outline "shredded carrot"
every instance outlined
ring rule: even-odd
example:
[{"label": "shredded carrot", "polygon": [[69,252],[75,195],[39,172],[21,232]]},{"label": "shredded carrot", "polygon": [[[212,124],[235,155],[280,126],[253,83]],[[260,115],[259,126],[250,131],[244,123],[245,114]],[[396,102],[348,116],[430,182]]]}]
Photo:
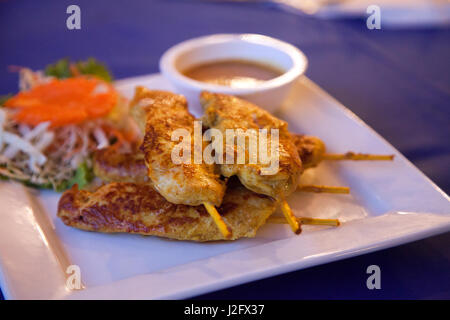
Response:
[{"label": "shredded carrot", "polygon": [[19,110],[15,115],[16,121],[27,124],[36,125],[45,121],[50,121],[53,127],[79,123],[88,119],[92,119],[104,116],[110,112],[117,103],[118,99],[118,95],[112,86],[99,79],[83,77],[76,77],[62,80],[52,80],[51,82],[37,86],[29,91],[22,92],[11,98],[5,103],[5,107],[16,108]]}]

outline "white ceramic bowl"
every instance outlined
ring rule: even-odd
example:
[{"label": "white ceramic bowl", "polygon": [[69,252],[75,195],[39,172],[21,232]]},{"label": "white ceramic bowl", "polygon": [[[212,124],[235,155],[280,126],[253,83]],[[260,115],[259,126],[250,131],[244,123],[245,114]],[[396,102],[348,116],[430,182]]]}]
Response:
[{"label": "white ceramic bowl", "polygon": [[[293,83],[304,74],[307,67],[307,58],[299,49],[285,42],[266,36],[255,34],[217,34],[188,40],[174,46],[165,52],[160,60],[160,69],[163,75],[172,83],[179,93],[185,95],[189,103],[190,111],[197,116],[203,114],[199,102],[199,93],[204,90],[239,96],[260,106],[271,112],[276,111],[281,105]],[[182,72],[197,65],[210,62],[224,60],[245,60],[273,66],[283,71],[282,75],[250,88],[234,88],[226,86],[211,84],[194,80],[185,76]]]}]

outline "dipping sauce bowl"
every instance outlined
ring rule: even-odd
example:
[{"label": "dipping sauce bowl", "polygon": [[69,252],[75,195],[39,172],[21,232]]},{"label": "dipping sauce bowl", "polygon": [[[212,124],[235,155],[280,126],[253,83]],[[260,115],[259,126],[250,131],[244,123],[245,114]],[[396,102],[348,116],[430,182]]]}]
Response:
[{"label": "dipping sauce bowl", "polygon": [[[192,39],[180,43],[167,50],[160,59],[160,69],[163,75],[168,79],[178,92],[186,97],[189,103],[190,111],[196,116],[203,114],[199,102],[199,95],[202,90],[234,95],[250,101],[271,112],[275,112],[281,105],[295,81],[304,74],[307,67],[307,58],[301,51],[292,45],[277,39],[262,35],[254,34],[217,34]],[[278,71],[274,78],[268,80],[246,81],[235,81],[236,85],[232,85],[233,81],[229,81],[226,86],[225,81],[204,81],[196,80],[190,77],[191,71],[202,66],[214,66],[216,62],[218,66],[232,65],[234,69],[239,68],[239,63],[243,64],[243,72],[250,67],[259,67]]]}]

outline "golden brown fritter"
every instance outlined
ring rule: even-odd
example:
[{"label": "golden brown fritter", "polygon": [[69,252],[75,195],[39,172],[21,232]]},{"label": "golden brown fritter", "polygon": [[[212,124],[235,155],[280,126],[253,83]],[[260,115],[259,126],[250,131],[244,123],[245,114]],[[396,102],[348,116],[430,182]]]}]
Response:
[{"label": "golden brown fritter", "polygon": [[150,235],[181,240],[202,241],[225,240],[233,240],[243,237],[254,237],[258,228],[264,224],[269,216],[274,212],[277,203],[269,197],[251,192],[238,183],[229,188],[218,211],[233,231],[231,239],[225,239],[208,213],[203,206],[190,206],[170,203],[148,184],[120,183],[111,183],[101,187],[94,192],[80,190],[75,186],[63,193],[58,205],[58,216],[66,225],[85,230],[109,233],[123,232]]},{"label": "golden brown fritter", "polygon": [[[215,172],[215,165],[208,165],[204,163],[195,164],[193,160],[194,152],[194,118],[188,111],[186,99],[182,96],[168,92],[151,90],[141,87],[137,87],[134,99],[133,98],[131,113],[141,129],[145,130],[144,140],[141,147],[148,170],[148,174],[154,186],[164,198],[173,203],[191,205],[199,205],[204,202],[208,202],[216,206],[220,205],[225,192],[225,185],[220,179],[220,174]],[[180,143],[171,140],[172,133],[178,129],[186,129],[191,136],[191,164],[182,163],[176,164],[172,159],[172,150]]]},{"label": "golden brown fritter", "polygon": [[304,169],[315,167],[321,162],[326,151],[325,143],[317,137],[297,134],[292,134],[293,140],[303,164]]},{"label": "golden brown fritter", "polygon": [[[271,129],[279,129],[279,169],[276,174],[268,175],[262,174],[262,170],[270,165],[262,165],[260,161],[256,164],[248,164],[248,154],[244,164],[225,164],[220,165],[222,175],[229,177],[233,175],[237,175],[244,186],[255,192],[278,198],[282,195],[287,196],[296,190],[302,170],[302,164],[295,146],[292,141],[292,137],[288,131],[288,127],[287,123],[273,116],[266,111],[251,103],[230,95],[218,94],[207,92],[202,92],[200,96],[200,101],[205,112],[203,119],[203,124],[208,127],[220,130],[225,137],[227,129],[243,129],[244,131],[248,129],[267,129],[269,140]],[[247,144],[246,149],[247,154],[249,149]],[[236,149],[230,152],[236,153]],[[230,151],[226,150],[225,154]]]}]

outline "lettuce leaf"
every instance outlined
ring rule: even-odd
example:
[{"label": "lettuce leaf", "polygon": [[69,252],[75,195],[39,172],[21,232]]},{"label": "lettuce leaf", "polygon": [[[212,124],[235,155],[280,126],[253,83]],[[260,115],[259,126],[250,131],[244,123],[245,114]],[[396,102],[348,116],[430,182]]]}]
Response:
[{"label": "lettuce leaf", "polygon": [[55,77],[59,79],[63,79],[67,78],[72,77],[72,73],[70,69],[70,62],[68,58],[64,58],[57,61],[57,62],[53,64],[47,65],[44,71],[46,76],[51,76]]},{"label": "lettuce leaf", "polygon": [[92,168],[88,166],[86,162],[82,162],[79,166],[76,171],[74,176],[69,180],[59,186],[57,186],[56,191],[62,191],[71,188],[73,185],[78,184],[78,189],[82,189],[93,180],[94,176],[94,174]]},{"label": "lettuce leaf", "polygon": [[9,99],[13,97],[13,94],[11,93],[3,95],[0,96],[0,107]]},{"label": "lettuce leaf", "polygon": [[113,80],[112,76],[110,72],[105,65],[93,58],[90,58],[85,61],[81,61],[77,62],[75,66],[81,74],[93,75],[107,82],[111,82]]},{"label": "lettuce leaf", "polygon": [[87,75],[91,75],[101,79],[107,82],[111,82],[113,78],[110,72],[106,66],[102,63],[91,57],[84,61],[71,62],[69,58],[64,58],[57,61],[56,63],[47,65],[44,71],[46,75],[55,77],[61,79],[69,78],[74,76],[73,69],[75,69],[81,74]]}]

